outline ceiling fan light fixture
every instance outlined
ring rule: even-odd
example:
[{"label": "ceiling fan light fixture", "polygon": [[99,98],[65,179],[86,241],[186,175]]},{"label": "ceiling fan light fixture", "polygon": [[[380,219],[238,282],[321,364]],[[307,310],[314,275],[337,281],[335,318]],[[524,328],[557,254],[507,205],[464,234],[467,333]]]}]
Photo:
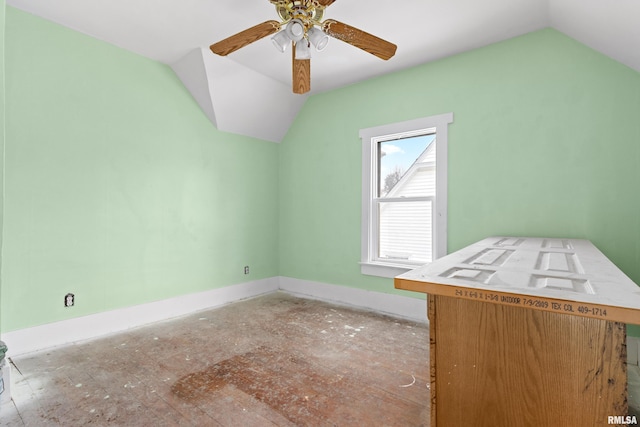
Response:
[{"label": "ceiling fan light fixture", "polygon": [[315,27],[311,27],[307,33],[310,42],[313,44],[317,51],[322,51],[327,47],[329,40],[329,36],[321,30]]},{"label": "ceiling fan light fixture", "polygon": [[332,19],[323,19],[325,8],[333,4],[337,0],[269,0],[276,8],[281,21],[269,20],[249,28],[210,45],[210,49],[215,55],[226,56],[235,51],[257,41],[270,36],[275,47],[283,54],[286,50],[288,45],[292,43],[292,89],[295,94],[302,94],[309,92],[311,87],[310,70],[311,44],[319,51],[325,50],[330,37],[336,38],[383,60],[387,60],[394,56],[397,49],[396,45],[359,29]]},{"label": "ceiling fan light fixture", "polygon": [[286,49],[290,42],[290,38],[286,32],[286,30],[282,30],[274,35],[271,39],[275,47],[282,53],[283,53],[287,50]]},{"label": "ceiling fan light fixture", "polygon": [[305,27],[303,23],[300,19],[292,19],[287,25],[285,29],[286,33],[290,40],[296,42],[300,40],[304,37],[305,31]]},{"label": "ceiling fan light fixture", "polygon": [[310,59],[311,57],[311,51],[309,46],[309,42],[305,39],[303,39],[295,43],[295,59],[300,60]]}]

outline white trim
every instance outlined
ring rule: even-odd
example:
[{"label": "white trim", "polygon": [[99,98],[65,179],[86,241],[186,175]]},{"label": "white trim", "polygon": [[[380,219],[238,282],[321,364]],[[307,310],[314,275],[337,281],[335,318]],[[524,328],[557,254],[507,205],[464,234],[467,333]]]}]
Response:
[{"label": "white trim", "polygon": [[185,295],[160,301],[95,314],[4,333],[3,338],[8,347],[8,357],[12,357],[87,340],[208,309],[214,308],[245,299],[272,293],[281,290],[295,296],[314,299],[357,308],[375,311],[380,313],[423,323],[427,321],[425,300],[393,294],[389,294],[286,277],[272,277],[193,294]]},{"label": "white trim", "polygon": [[453,120],[453,113],[447,113],[363,129],[358,133],[362,143],[362,188],[361,211],[361,273],[391,278],[397,265],[393,265],[388,268],[380,261],[374,262],[374,256],[377,252],[377,241],[375,237],[376,211],[373,206],[377,199],[376,190],[373,178],[377,168],[376,157],[374,147],[376,142],[390,140],[435,131],[436,135],[436,200],[435,207],[432,211],[435,219],[433,242],[433,255],[434,260],[447,254],[447,204],[448,126]]},{"label": "white trim", "polygon": [[54,347],[73,343],[129,329],[207,309],[218,307],[232,302],[273,292],[278,291],[278,277],[272,277],[197,293],[180,296],[164,300],[95,314],[5,333],[3,339],[8,347],[8,355],[14,356]]},{"label": "white trim", "polygon": [[447,249],[448,217],[447,213],[448,197],[448,125],[453,122],[453,113],[428,118],[439,121],[437,125],[436,148],[436,202],[435,211],[436,219],[435,226],[436,230],[434,236],[434,260],[447,255]]},{"label": "white trim", "polygon": [[377,204],[382,203],[391,203],[414,202],[430,202],[435,203],[435,197],[431,196],[411,196],[409,197],[396,197],[398,198],[390,197],[377,197],[373,199],[373,202]]},{"label": "white trim", "polygon": [[361,289],[287,277],[280,277],[280,290],[295,296],[309,298],[357,308],[371,310],[376,312],[423,323],[427,322],[426,300],[398,295],[371,291]]},{"label": "white trim", "polygon": [[394,278],[399,275],[403,274],[413,269],[405,265],[394,265],[387,263],[378,263],[371,261],[373,262],[360,262],[361,270],[362,274],[382,277],[389,278]]}]

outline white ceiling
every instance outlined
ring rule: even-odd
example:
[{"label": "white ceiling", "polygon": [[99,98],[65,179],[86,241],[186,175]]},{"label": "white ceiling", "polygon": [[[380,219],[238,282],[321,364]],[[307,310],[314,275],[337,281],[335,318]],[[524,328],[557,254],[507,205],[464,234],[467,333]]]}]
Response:
[{"label": "white ceiling", "polygon": [[[396,55],[387,62],[333,38],[323,52],[313,52],[311,71],[312,93],[321,92],[493,43],[546,27],[552,27],[640,72],[640,3],[636,0],[409,0],[394,2],[378,0],[338,0],[325,11],[325,17],[341,21],[395,43],[398,47]],[[212,122],[220,128],[219,118],[228,103],[252,103],[247,97],[216,93],[215,87],[221,87],[221,77],[241,73],[243,81],[224,83],[250,87],[254,94],[266,85],[270,96],[282,93],[293,105],[291,121],[306,97],[285,95],[291,89],[291,54],[281,54],[272,46],[268,37],[223,58],[216,57],[207,49],[210,44],[264,21],[277,18],[274,6],[266,0],[7,0],[7,4],[152,59],[171,65],[197,99],[195,91],[207,91],[214,99],[202,108],[213,110]],[[280,141],[289,125],[265,137],[261,132],[230,131]],[[188,72],[186,64],[202,63],[206,73]],[[194,62],[194,51],[199,51],[202,58]],[[221,65],[226,71],[212,74]],[[258,102],[257,109],[271,108]],[[192,75],[200,75],[199,80],[191,82]]]}]

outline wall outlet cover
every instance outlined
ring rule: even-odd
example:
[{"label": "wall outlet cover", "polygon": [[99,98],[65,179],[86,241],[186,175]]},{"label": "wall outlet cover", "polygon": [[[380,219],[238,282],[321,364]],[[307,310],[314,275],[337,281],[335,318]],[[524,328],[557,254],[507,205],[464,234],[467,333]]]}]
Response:
[{"label": "wall outlet cover", "polygon": [[75,297],[73,293],[69,293],[65,295],[64,301],[64,305],[65,307],[69,307],[74,306],[75,300],[74,302]]}]

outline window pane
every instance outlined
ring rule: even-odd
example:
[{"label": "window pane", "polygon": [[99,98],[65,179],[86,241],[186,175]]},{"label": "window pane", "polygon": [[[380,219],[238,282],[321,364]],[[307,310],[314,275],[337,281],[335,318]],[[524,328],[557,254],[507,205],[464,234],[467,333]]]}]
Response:
[{"label": "window pane", "polygon": [[379,202],[379,259],[392,261],[424,263],[432,261],[432,201],[413,201],[411,202]]},{"label": "window pane", "polygon": [[378,197],[395,197],[426,196],[435,194],[435,144],[430,144],[435,138],[435,134],[429,134],[389,141],[378,142]]}]

